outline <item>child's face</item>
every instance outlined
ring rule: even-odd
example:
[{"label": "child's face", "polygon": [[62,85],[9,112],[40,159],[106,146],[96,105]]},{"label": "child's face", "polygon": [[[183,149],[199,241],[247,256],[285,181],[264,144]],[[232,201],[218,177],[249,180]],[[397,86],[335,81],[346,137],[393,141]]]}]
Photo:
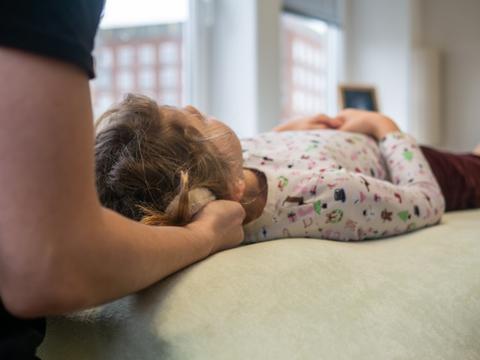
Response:
[{"label": "child's face", "polygon": [[232,180],[234,183],[232,191],[232,200],[240,200],[243,195],[245,185],[243,181],[243,158],[241,144],[239,139],[232,129],[222,122],[212,117],[206,116],[192,106],[187,106],[184,108],[160,108],[160,111],[174,111],[177,118],[180,112],[188,125],[195,127],[202,135],[211,140],[218,149],[222,155],[227,157],[232,165],[232,173],[237,178]]}]

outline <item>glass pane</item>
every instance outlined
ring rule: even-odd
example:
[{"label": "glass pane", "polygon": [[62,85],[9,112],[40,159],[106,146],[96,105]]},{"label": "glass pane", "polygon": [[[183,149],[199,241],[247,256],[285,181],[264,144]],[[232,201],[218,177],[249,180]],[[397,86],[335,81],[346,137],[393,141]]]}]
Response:
[{"label": "glass pane", "polygon": [[328,56],[329,52],[328,39],[328,25],[322,21],[289,14],[282,14],[283,63],[282,94],[282,119],[289,119],[300,116],[327,111],[328,89]]},{"label": "glass pane", "polygon": [[108,0],[106,4],[104,15],[96,41],[95,56],[97,77],[92,83],[92,92],[94,112],[96,117],[108,108],[112,103],[120,100],[129,92],[145,94],[155,99],[161,104],[165,104],[177,106],[181,104],[183,98],[184,88],[183,84],[184,74],[183,48],[184,44],[183,29],[188,18],[188,0],[138,0],[134,2],[130,0]]}]

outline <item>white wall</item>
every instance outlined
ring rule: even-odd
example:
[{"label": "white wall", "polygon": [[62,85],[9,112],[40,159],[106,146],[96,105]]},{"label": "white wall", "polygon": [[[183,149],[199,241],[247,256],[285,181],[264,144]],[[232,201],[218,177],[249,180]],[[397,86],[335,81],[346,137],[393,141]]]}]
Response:
[{"label": "white wall", "polygon": [[210,51],[210,58],[209,105],[206,111],[229,124],[240,137],[247,137],[259,132],[269,130],[277,123],[280,116],[280,59],[279,28],[281,0],[222,0],[215,2],[215,23],[212,30],[212,41]]},{"label": "white wall", "polygon": [[412,37],[410,19],[410,0],[350,0],[346,2],[345,71],[345,82],[353,83],[368,84],[376,86],[378,92],[380,111],[394,118],[404,130],[409,130],[408,118],[409,110],[409,65]]},{"label": "white wall", "polygon": [[[479,114],[480,100],[480,0],[348,0],[346,10],[345,77],[344,81],[364,83],[376,85],[379,91],[381,110],[396,119],[404,130],[416,132],[418,137],[452,150],[463,151],[471,150],[475,144],[480,143],[480,118]],[[422,90],[412,88],[416,83],[409,80],[416,73],[412,55],[417,48],[438,51],[440,61],[438,82],[439,116],[425,116],[412,120],[412,106],[423,106],[418,104],[419,98],[424,97],[425,106],[432,105],[428,93],[422,94],[413,103],[408,96]],[[432,126],[437,126],[429,137],[424,130]],[[422,121],[422,118],[430,124],[413,124],[412,121]]]},{"label": "white wall", "polygon": [[480,4],[480,0],[421,0],[421,35],[420,42],[425,46],[437,48],[441,51],[443,62],[441,70],[443,87],[441,97],[442,101],[443,141],[444,145],[450,149],[462,151],[471,150],[475,144],[480,143]]}]

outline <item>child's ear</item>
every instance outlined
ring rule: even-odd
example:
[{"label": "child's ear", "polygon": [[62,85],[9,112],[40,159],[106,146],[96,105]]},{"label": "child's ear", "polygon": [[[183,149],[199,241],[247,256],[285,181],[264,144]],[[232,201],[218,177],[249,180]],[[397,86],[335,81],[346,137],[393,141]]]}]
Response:
[{"label": "child's ear", "polygon": [[232,199],[234,201],[240,201],[243,197],[245,190],[246,186],[245,181],[244,179],[239,179],[233,184]]}]

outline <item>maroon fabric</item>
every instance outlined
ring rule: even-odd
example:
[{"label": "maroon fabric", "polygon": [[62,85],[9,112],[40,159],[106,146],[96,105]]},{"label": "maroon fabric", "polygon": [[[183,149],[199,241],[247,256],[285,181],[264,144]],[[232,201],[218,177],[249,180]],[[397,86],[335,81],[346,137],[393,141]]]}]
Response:
[{"label": "maroon fabric", "polygon": [[422,151],[431,167],[434,174],[439,184],[446,201],[446,211],[460,210],[465,209],[480,208],[480,157],[472,154],[457,154],[441,151],[427,147],[421,146]]}]

